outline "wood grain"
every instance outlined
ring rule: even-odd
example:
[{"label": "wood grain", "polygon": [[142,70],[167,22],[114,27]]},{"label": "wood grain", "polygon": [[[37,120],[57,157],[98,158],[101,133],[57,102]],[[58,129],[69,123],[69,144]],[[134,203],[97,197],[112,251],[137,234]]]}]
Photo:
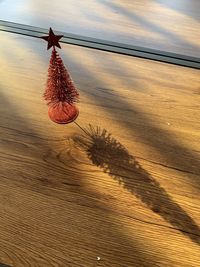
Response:
[{"label": "wood grain", "polygon": [[0,54],[1,66],[0,89],[0,109],[1,113],[0,126],[0,210],[1,214],[0,233],[0,262],[16,267],[29,266],[120,266],[180,266],[195,267],[199,266],[200,250],[200,218],[199,213],[200,193],[200,133],[199,129],[200,113],[200,76],[197,70],[82,48],[64,45],[60,53],[78,88],[81,96],[79,106],[80,114],[76,122],[87,131],[87,136],[75,123],[64,126],[52,123],[47,116],[47,107],[41,98],[46,80],[49,57],[41,40],[0,32],[1,44]]},{"label": "wood grain", "polygon": [[200,25],[200,2],[196,0],[136,0],[132,1],[128,0],[86,0],[82,1],[76,0],[60,0],[59,3],[54,0],[49,1],[31,0],[5,0],[0,2],[0,19],[35,26],[47,28],[52,27],[56,30],[109,40],[112,41],[146,47],[181,54],[199,57],[200,53],[200,35],[199,31]]}]

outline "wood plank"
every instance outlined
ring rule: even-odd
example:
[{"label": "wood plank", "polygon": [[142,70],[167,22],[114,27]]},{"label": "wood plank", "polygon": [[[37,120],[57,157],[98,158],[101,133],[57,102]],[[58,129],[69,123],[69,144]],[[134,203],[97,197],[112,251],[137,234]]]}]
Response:
[{"label": "wood plank", "polygon": [[52,27],[60,31],[78,34],[118,42],[160,50],[197,57],[200,55],[200,36],[199,32],[200,22],[200,2],[196,0],[176,0],[172,1],[168,0],[137,0],[133,1],[111,0],[86,0],[82,1],[76,0],[60,0],[59,3],[54,0],[50,2],[46,0],[40,1],[17,0],[13,2],[12,0],[5,0],[0,2],[0,19],[46,28]]},{"label": "wood plank", "polygon": [[119,55],[66,45],[60,52],[80,92],[81,100],[79,104],[80,113],[77,123],[84,128],[91,123],[90,136],[87,136],[74,124],[64,126],[51,123],[47,116],[47,107],[41,99],[46,79],[49,56],[45,49],[45,44],[36,39],[0,32],[1,43],[0,56],[1,63],[0,92],[0,109],[1,113],[0,126],[0,177],[0,206],[1,216],[0,233],[1,237],[0,250],[0,262],[13,266],[159,266],[199,266],[200,222],[199,210],[200,174],[200,134],[199,127],[200,111],[199,70],[181,67]]}]

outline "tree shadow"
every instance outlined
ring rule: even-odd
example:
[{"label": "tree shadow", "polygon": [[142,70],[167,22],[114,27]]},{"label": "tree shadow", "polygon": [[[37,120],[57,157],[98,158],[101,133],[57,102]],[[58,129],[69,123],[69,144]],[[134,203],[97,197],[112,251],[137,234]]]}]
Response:
[{"label": "tree shadow", "polygon": [[142,167],[135,157],[129,154],[128,150],[109,133],[104,129],[90,125],[88,127],[83,129],[85,133],[74,137],[73,139],[77,145],[81,147],[87,154],[92,163],[100,168],[109,175],[123,185],[123,187],[129,191],[144,203],[149,208],[154,212],[159,214],[164,220],[172,225],[176,229],[180,231],[198,245],[200,245],[200,229],[191,217],[176,203],[172,199],[165,189],[161,187],[157,181]]}]

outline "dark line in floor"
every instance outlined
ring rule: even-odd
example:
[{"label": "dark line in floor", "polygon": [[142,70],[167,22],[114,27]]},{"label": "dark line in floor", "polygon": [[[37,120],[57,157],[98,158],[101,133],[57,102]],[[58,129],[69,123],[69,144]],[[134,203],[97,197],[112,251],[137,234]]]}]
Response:
[{"label": "dark line in floor", "polygon": [[[60,41],[67,44],[80,46],[89,48],[108,52],[121,54],[129,56],[138,57],[147,59],[157,61],[168,63],[191,68],[200,69],[200,58],[193,57],[169,52],[151,49],[148,48],[114,42],[104,40],[95,38],[78,35],[69,33],[65,33],[56,31],[56,33],[64,35],[63,39]],[[0,31],[11,32],[11,33],[20,34],[31,37],[39,38],[42,35],[48,33],[48,30],[43,28],[21,24],[0,20]]]}]

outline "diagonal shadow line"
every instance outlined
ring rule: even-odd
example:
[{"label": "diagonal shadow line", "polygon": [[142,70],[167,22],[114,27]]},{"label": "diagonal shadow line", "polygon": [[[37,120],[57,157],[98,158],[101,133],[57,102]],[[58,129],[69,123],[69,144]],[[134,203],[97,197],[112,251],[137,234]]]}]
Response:
[{"label": "diagonal shadow line", "polygon": [[121,184],[126,189],[138,198],[149,208],[154,212],[159,214],[162,218],[184,234],[197,244],[200,245],[200,229],[193,219],[181,208],[159,184],[140,164],[135,157],[129,154],[128,150],[105,129],[103,129],[90,125],[86,128],[82,128],[85,134],[75,136],[73,139],[75,143],[79,145],[87,154],[92,163],[100,168]]},{"label": "diagonal shadow line", "polygon": [[135,23],[135,22],[139,23],[142,27],[144,27],[149,30],[153,31],[168,37],[172,40],[174,41],[174,40],[179,44],[185,45],[184,46],[194,50],[200,51],[200,47],[194,45],[186,41],[182,38],[177,36],[176,34],[172,33],[165,29],[160,27],[157,25],[137,15],[133,10],[129,11],[129,10],[121,6],[120,6],[116,3],[114,3],[110,1],[105,0],[101,0],[102,5],[103,3],[108,9],[108,7],[113,10],[118,10],[120,14],[122,14],[130,19]]},{"label": "diagonal shadow line", "polygon": [[[30,138],[35,137],[41,139],[39,144],[46,154],[48,148],[52,150],[50,143],[46,140],[39,137],[38,133],[34,131],[34,127],[31,126],[29,122],[24,119],[16,110],[16,109],[7,99],[5,95],[1,91],[1,84],[0,86],[0,110],[2,110],[2,114],[6,114],[2,124],[2,116],[0,122],[0,129],[1,125],[6,128],[13,129],[15,133],[19,126],[23,128],[21,132],[25,134],[31,133]],[[143,252],[141,245],[137,241],[132,239],[130,240],[126,234],[121,231],[117,229],[115,231],[115,224],[111,222],[110,227],[114,229],[112,230],[117,232],[117,238],[110,237],[112,241],[116,244],[118,244],[120,239],[128,247],[131,254],[131,258],[135,265],[136,266],[141,266],[148,267],[149,265],[156,266],[156,260],[157,258],[154,254],[154,259],[147,254]],[[41,173],[41,178],[34,177],[41,182],[41,186],[50,185],[49,174],[49,168],[43,173]],[[109,223],[112,214],[109,210],[105,210],[104,214],[106,219],[108,216],[108,221]],[[116,253],[112,256],[116,258],[116,261],[119,260],[119,254],[124,252],[119,248]],[[80,172],[79,183],[81,184],[84,180],[84,174]],[[99,234],[99,229],[96,229],[97,232],[95,238],[97,238],[97,244],[100,237]],[[39,185],[37,189],[33,189],[40,193]],[[9,120],[9,118],[13,118],[14,113],[14,121]],[[70,179],[67,175],[65,179]],[[93,196],[95,196],[95,192],[92,192]],[[84,206],[84,202],[80,205]],[[70,184],[74,182],[69,181]],[[57,195],[54,197],[59,198]],[[71,162],[68,163],[71,165]],[[15,101],[15,99],[12,100]],[[37,96],[40,97],[42,96]],[[84,217],[83,220],[84,222]]]}]

